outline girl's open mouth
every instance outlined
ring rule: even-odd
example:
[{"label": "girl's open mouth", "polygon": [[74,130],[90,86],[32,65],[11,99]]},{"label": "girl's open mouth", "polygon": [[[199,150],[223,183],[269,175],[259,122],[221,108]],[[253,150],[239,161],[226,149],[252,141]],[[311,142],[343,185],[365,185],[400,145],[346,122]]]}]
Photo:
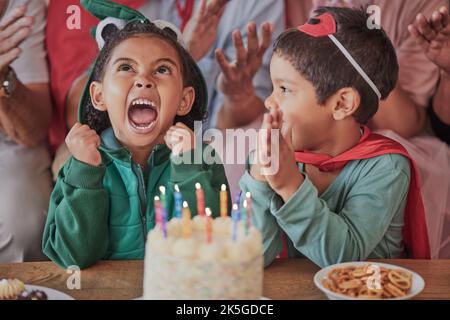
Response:
[{"label": "girl's open mouth", "polygon": [[133,130],[134,131],[139,134],[145,134],[151,132],[155,126],[158,115],[157,109],[154,102],[150,100],[141,98],[133,100],[133,101],[128,109],[128,116],[129,122]]}]

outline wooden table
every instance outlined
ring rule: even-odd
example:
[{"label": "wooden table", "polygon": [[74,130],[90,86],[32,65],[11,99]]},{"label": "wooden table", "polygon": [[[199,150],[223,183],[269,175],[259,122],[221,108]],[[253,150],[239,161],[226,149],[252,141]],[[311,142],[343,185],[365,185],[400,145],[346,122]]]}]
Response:
[{"label": "wooden table", "polygon": [[[51,262],[41,262],[10,264],[0,264],[0,278],[18,278],[26,283],[44,286],[65,292],[76,299],[130,299],[142,296],[143,261],[103,261],[87,269],[81,271],[81,290],[68,290],[66,282],[71,275]],[[275,261],[264,273],[264,286],[263,295],[271,299],[325,299],[324,295],[316,288],[313,282],[313,276],[320,269],[307,259],[291,259],[293,260]],[[450,299],[450,260],[376,260],[379,261],[402,266],[417,272],[424,278],[426,285],[424,290],[416,299]]]}]

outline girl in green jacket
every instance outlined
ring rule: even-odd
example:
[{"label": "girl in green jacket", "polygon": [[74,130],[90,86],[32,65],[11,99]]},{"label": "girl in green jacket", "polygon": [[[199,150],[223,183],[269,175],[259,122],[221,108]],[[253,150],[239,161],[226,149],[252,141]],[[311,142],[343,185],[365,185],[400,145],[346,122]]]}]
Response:
[{"label": "girl in green jacket", "polygon": [[195,184],[200,183],[205,193],[205,206],[210,207],[216,216],[219,211],[219,194],[222,183],[228,185],[221,161],[211,165],[201,162],[190,163],[199,149],[202,154],[207,151],[217,159],[211,147],[197,145],[193,131],[194,121],[204,120],[207,97],[206,85],[196,64],[180,43],[175,29],[160,22],[152,23],[139,13],[117,4],[83,1],[88,10],[101,19],[114,15],[117,19],[106,18],[97,29],[97,40],[101,49],[80,102],[79,113],[80,122],[71,129],[66,139],[66,143],[72,155],[60,173],[51,198],[43,240],[43,252],[61,267],[76,266],[84,269],[102,259],[140,259],[144,257],[146,235],[155,225],[153,198],[159,194],[159,186],[166,186],[168,220],[173,216],[173,191],[176,183],[194,214],[196,213]]}]

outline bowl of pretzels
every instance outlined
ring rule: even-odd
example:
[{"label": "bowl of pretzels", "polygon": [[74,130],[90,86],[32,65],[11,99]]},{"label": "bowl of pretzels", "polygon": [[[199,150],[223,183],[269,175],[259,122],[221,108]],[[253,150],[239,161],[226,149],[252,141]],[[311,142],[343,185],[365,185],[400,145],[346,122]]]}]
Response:
[{"label": "bowl of pretzels", "polygon": [[383,263],[363,262],[347,262],[326,267],[317,272],[314,277],[314,283],[330,300],[408,300],[419,294],[425,288],[425,283],[422,277],[413,271],[397,266]]}]

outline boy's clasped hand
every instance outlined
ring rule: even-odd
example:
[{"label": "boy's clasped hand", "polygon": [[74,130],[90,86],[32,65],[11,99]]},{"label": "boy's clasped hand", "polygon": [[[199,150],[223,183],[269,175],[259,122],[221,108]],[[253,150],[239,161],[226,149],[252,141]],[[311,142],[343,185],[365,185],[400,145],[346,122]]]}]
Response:
[{"label": "boy's clasped hand", "polygon": [[[290,198],[298,189],[304,180],[303,176],[299,171],[295,157],[295,153],[292,142],[292,129],[287,123],[283,122],[283,112],[277,108],[271,108],[269,113],[265,114],[261,130],[258,136],[258,142],[254,162],[251,168],[251,175],[256,179],[262,181],[266,181],[274,191],[282,197],[286,203]],[[271,170],[275,167],[273,161],[282,161],[283,162],[278,164],[278,170]]]}]

